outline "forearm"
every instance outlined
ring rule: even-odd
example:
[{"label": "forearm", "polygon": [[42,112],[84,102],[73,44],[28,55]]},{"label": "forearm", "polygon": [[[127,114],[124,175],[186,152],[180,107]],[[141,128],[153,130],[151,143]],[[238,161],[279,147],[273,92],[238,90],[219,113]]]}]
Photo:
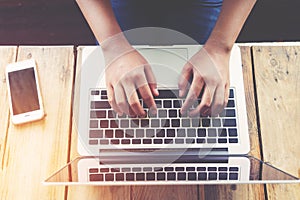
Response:
[{"label": "forearm", "polygon": [[244,24],[254,5],[257,0],[224,0],[222,8],[220,15],[212,32],[205,45],[207,49],[211,49],[214,51],[230,52],[230,51],[238,36]]},{"label": "forearm", "polygon": [[104,41],[108,38],[121,32],[121,29],[115,17],[109,0],[76,0],[76,1],[94,34],[96,38],[100,43]]}]

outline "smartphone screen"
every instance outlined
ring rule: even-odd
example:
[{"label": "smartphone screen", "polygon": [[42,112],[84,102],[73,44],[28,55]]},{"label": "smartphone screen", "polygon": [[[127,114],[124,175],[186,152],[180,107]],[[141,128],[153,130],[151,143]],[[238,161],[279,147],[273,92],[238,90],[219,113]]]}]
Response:
[{"label": "smartphone screen", "polygon": [[9,72],[8,75],[11,95],[12,105],[13,115],[16,115],[33,111],[41,109],[40,108],[38,94],[36,82],[36,78],[34,70],[34,68],[27,68],[21,70]]}]

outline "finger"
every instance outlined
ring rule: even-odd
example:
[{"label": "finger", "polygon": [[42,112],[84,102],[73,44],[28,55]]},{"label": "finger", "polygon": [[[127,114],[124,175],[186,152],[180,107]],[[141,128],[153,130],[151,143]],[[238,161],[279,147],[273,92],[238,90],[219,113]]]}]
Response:
[{"label": "finger", "polygon": [[114,93],[113,87],[110,85],[108,85],[107,88],[107,92],[109,104],[110,104],[113,110],[117,112],[119,116],[123,115],[123,113],[119,108],[116,103]]},{"label": "finger", "polygon": [[179,96],[182,97],[186,94],[189,83],[190,77],[191,79],[192,71],[193,67],[192,67],[191,63],[187,62],[189,63],[186,63],[182,70],[181,75],[180,73],[178,84],[179,92]]},{"label": "finger", "polygon": [[146,114],[140,103],[136,90],[135,86],[132,84],[127,84],[129,85],[124,85],[123,87],[125,91],[125,95],[126,94],[129,106],[132,110],[134,114],[143,117],[141,116],[145,116]]},{"label": "finger", "polygon": [[146,77],[147,80],[151,91],[154,96],[158,96],[159,94],[158,90],[157,89],[157,84],[156,79],[150,65],[148,64],[146,64],[144,69]]},{"label": "finger", "polygon": [[204,116],[208,116],[210,113],[210,109],[212,101],[211,93],[207,87],[205,87],[201,100],[200,104],[194,109],[195,110],[190,111],[189,115],[192,116],[200,116],[198,115]]},{"label": "finger", "polygon": [[152,114],[156,114],[157,112],[157,108],[154,100],[152,95],[150,87],[147,85],[145,85],[138,88],[139,93],[142,98],[144,102],[148,106],[149,110],[151,113]]},{"label": "finger", "polygon": [[220,86],[216,88],[211,108],[211,116],[214,117],[215,117],[223,110],[225,93],[225,86]]},{"label": "finger", "polygon": [[115,97],[115,101],[119,109],[124,113],[128,115],[130,115],[129,108],[129,106],[127,102],[127,98],[125,94],[124,90],[121,84],[122,83],[118,83],[115,87],[114,91]]},{"label": "finger", "polygon": [[229,94],[230,87],[230,83],[227,83],[225,86],[224,102],[223,108],[225,108],[227,106],[230,93]]},{"label": "finger", "polygon": [[202,77],[194,77],[193,81],[190,88],[185,101],[182,106],[181,111],[182,114],[187,112],[186,111],[194,104],[194,102],[197,100],[204,85],[204,81],[203,81]]}]

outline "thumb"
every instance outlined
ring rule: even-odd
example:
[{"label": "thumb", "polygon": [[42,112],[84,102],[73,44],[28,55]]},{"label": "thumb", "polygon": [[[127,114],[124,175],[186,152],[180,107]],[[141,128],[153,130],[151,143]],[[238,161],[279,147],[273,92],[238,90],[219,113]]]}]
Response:
[{"label": "thumb", "polygon": [[182,70],[181,75],[180,73],[178,84],[179,92],[179,96],[182,97],[186,94],[187,88],[188,88],[189,80],[192,74],[191,71],[192,73],[192,66],[189,62],[187,63],[186,63]]}]

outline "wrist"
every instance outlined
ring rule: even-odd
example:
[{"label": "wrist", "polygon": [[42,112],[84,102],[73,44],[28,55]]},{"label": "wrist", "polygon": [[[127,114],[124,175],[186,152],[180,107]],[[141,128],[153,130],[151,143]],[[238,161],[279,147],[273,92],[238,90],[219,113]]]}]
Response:
[{"label": "wrist", "polygon": [[217,54],[226,55],[230,54],[231,50],[232,50],[233,44],[231,43],[229,43],[223,40],[218,40],[210,38],[209,38],[205,44],[204,45],[205,50],[209,53],[212,54]]},{"label": "wrist", "polygon": [[100,43],[104,55],[106,66],[107,66],[120,57],[122,57],[121,56],[133,51],[134,49],[128,41],[122,32],[119,33],[107,38],[107,39]]}]

